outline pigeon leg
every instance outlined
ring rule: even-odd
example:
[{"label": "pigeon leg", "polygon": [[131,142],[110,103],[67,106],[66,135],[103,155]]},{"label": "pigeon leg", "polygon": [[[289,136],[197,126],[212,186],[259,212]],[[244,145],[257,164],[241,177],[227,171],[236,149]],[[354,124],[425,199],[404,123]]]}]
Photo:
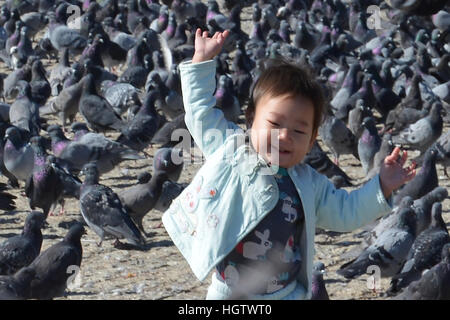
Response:
[{"label": "pigeon leg", "polygon": [[448,179],[449,178],[450,178],[447,172],[446,167],[445,165],[444,167],[444,173]]}]

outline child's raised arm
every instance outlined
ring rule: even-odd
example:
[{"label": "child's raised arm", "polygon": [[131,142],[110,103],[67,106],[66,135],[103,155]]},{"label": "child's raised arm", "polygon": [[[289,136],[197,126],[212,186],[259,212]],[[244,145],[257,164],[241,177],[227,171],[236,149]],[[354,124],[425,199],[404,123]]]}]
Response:
[{"label": "child's raised arm", "polygon": [[216,100],[214,96],[214,92],[216,88],[216,77],[215,79],[216,64],[212,59],[221,52],[224,43],[230,31],[219,32],[215,33],[212,37],[208,37],[208,32],[197,29],[195,37],[195,52],[191,63],[187,62],[180,64],[180,71],[185,112],[185,122],[188,129],[194,140],[203,153],[206,158],[222,145],[227,135],[237,129],[243,130],[234,123],[226,120],[223,113],[220,109],[216,108]]}]

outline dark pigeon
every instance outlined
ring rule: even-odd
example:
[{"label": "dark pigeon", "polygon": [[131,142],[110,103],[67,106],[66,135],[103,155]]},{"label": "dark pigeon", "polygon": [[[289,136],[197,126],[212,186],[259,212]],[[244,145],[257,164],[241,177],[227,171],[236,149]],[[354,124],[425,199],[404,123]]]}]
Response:
[{"label": "dark pigeon", "polygon": [[0,300],[25,300],[29,298],[31,294],[30,289],[30,285],[31,281],[35,278],[35,269],[28,267],[26,267],[19,270],[13,275],[4,275],[0,276]]},{"label": "dark pigeon", "polygon": [[87,78],[84,83],[83,90],[79,103],[79,111],[85,120],[92,129],[96,131],[104,131],[113,129],[118,131],[122,130],[125,125],[120,116],[116,113],[112,107],[105,99],[98,95],[97,95],[94,82],[94,77],[91,75],[87,75]]},{"label": "dark pigeon", "polygon": [[387,290],[391,294],[396,293],[407,286],[413,281],[419,280],[423,271],[431,268],[435,265],[440,262],[442,249],[445,244],[450,243],[450,237],[445,223],[442,218],[442,205],[439,201],[433,204],[432,211],[432,220],[430,226],[418,235],[407,257],[407,259],[400,272],[391,279],[391,287]]},{"label": "dark pigeon", "polygon": [[148,212],[153,209],[159,198],[162,192],[163,184],[168,178],[166,172],[156,172],[147,183],[140,183],[129,188],[125,189],[118,193],[118,195],[122,203],[129,215],[133,220],[141,231],[146,235],[143,225],[143,219]]},{"label": "dark pigeon", "polygon": [[156,112],[155,105],[156,100],[159,95],[159,91],[151,90],[146,96],[143,104],[132,120],[128,122],[122,130],[121,134],[116,141],[137,151],[142,151],[149,146],[153,137],[158,130],[162,121],[161,116]]},{"label": "dark pigeon", "polygon": [[396,300],[446,300],[450,299],[450,244],[446,244],[442,249],[441,256],[441,261],[426,272],[422,276],[419,280],[412,282],[404,291],[404,292],[394,298]]},{"label": "dark pigeon", "polygon": [[63,186],[62,182],[50,163],[48,162],[46,157],[47,155],[43,143],[42,137],[32,137],[30,140],[32,147],[35,153],[34,156],[34,166],[32,175],[27,179],[25,187],[25,193],[29,200],[29,205],[33,210],[37,207],[42,209],[46,218],[50,212],[51,216],[55,206],[63,195]]},{"label": "dark pigeon", "polygon": [[160,148],[155,152],[153,160],[153,170],[156,172],[165,172],[170,180],[174,181],[178,181],[182,171],[184,163],[183,158],[183,153],[182,149],[164,147]]},{"label": "dark pigeon", "polygon": [[99,183],[99,173],[95,163],[91,162],[84,167],[83,172],[85,175],[85,179],[81,187],[80,194],[80,210],[85,221],[88,225],[100,238],[98,245],[100,247],[106,235],[110,235],[116,238],[115,247],[120,245],[119,239],[125,238],[133,244],[139,247],[143,247],[145,241],[139,230],[133,222],[116,193],[115,193],[108,187]]},{"label": "dark pigeon", "polygon": [[30,267],[36,271],[36,277],[31,283],[31,299],[47,300],[64,295],[68,283],[68,279],[71,275],[71,268],[81,266],[83,252],[81,242],[81,238],[85,231],[84,227],[79,223],[72,226],[62,241],[55,244],[50,247],[43,252],[31,263]]},{"label": "dark pigeon", "polygon": [[312,284],[312,295],[311,300],[330,300],[329,297],[328,293],[326,289],[325,283],[323,278],[323,274],[326,272],[324,264],[321,262],[316,262],[314,265],[313,269]]},{"label": "dark pigeon", "polygon": [[394,196],[393,200],[394,204],[398,204],[401,199],[405,196],[411,196],[413,199],[417,199],[423,196],[438,186],[438,179],[436,167],[436,161],[437,153],[434,148],[429,148],[425,154],[424,160],[422,166],[420,170],[413,179],[404,185]]},{"label": "dark pigeon", "polygon": [[40,130],[39,104],[32,100],[31,86],[26,82],[21,80],[18,84],[19,92],[16,99],[12,105],[11,104],[9,115],[11,124],[28,131],[32,135],[38,135]]},{"label": "dark pigeon", "polygon": [[40,253],[43,239],[41,231],[46,217],[40,212],[36,211],[33,211],[26,217],[22,233],[20,235],[12,236],[0,245],[0,275],[12,275],[20,269],[29,265]]}]

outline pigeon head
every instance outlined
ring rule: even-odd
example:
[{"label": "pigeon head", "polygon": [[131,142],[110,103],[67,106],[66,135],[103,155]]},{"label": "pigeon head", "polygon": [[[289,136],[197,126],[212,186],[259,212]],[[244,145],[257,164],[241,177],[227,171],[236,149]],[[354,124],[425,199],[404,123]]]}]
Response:
[{"label": "pigeon head", "polygon": [[45,220],[45,216],[42,212],[38,211],[33,211],[26,217],[24,225],[24,231],[22,232],[26,233],[28,231],[33,231],[39,229],[41,229],[44,225]]},{"label": "pigeon head", "polygon": [[409,231],[414,234],[416,232],[416,228],[417,220],[415,212],[412,208],[406,207],[405,208],[401,208],[399,214],[399,226]]},{"label": "pigeon head", "polygon": [[86,234],[86,231],[82,223],[76,222],[78,223],[73,224],[66,235],[64,239],[68,242],[71,243],[75,243],[79,242],[82,236],[82,235]]},{"label": "pigeon head", "polygon": [[6,140],[10,140],[16,147],[21,145],[22,143],[22,138],[18,128],[14,127],[9,127],[5,132],[5,138]]},{"label": "pigeon head", "polygon": [[83,169],[80,173],[81,175],[85,175],[84,185],[85,184],[90,185],[94,184],[98,184],[100,175],[99,176],[99,171],[97,165],[97,163],[93,161],[94,162],[90,162],[85,165],[84,165]]},{"label": "pigeon head", "polygon": [[431,214],[432,219],[431,222],[431,227],[436,228],[442,228],[446,230],[446,225],[443,219],[442,218],[442,203],[440,202],[435,202],[432,207]]},{"label": "pigeon head", "polygon": [[438,201],[441,202],[446,198],[448,197],[448,192],[446,188],[442,187],[437,187],[431,191],[423,197],[425,201],[430,203],[430,205],[433,203]]},{"label": "pigeon head", "polygon": [[183,154],[182,149],[168,148],[160,148],[156,153],[154,159],[154,171],[163,171],[169,173],[171,173],[183,166]]},{"label": "pigeon head", "polygon": [[361,125],[371,132],[371,133],[375,130],[376,132],[376,125],[375,121],[373,117],[365,117],[362,122]]},{"label": "pigeon head", "polygon": [[317,261],[316,263],[315,261],[313,268],[313,272],[319,274],[324,274],[325,272],[325,266],[321,261]]},{"label": "pigeon head", "polygon": [[414,202],[414,199],[410,196],[407,196],[403,197],[398,206],[400,207],[398,208],[407,208],[412,206]]}]

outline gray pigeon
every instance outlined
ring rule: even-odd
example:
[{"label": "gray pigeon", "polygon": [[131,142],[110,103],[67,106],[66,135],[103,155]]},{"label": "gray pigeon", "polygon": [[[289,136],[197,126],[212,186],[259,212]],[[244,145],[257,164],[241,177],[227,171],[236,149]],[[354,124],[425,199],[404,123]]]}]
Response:
[{"label": "gray pigeon", "polygon": [[319,261],[314,264],[313,270],[312,283],[312,295],[311,300],[330,300],[328,294],[323,277],[323,274],[326,273],[324,264]]},{"label": "gray pigeon", "polygon": [[187,183],[178,183],[170,180],[166,180],[163,184],[162,190],[159,198],[154,207],[154,209],[155,209],[161,212],[165,212],[169,207],[174,199],[178,197],[181,193],[189,184]]},{"label": "gray pigeon", "polygon": [[410,196],[414,199],[418,199],[434,189],[434,188],[438,186],[438,178],[437,174],[436,165],[437,151],[432,147],[430,147],[425,154],[422,166],[420,170],[412,180],[407,183],[395,194],[393,198],[394,204],[398,204],[401,199],[406,195]]},{"label": "gray pigeon", "polygon": [[448,243],[442,248],[441,257],[441,261],[423,274],[420,279],[411,283],[404,291],[404,292],[394,298],[394,300],[450,300],[450,244]]},{"label": "gray pigeon", "polygon": [[35,277],[35,269],[28,267],[26,267],[19,270],[13,275],[0,275],[0,300],[25,300],[30,298],[30,286],[31,282]]},{"label": "gray pigeon", "polygon": [[130,216],[137,225],[140,230],[147,236],[143,226],[143,219],[148,212],[153,209],[159,198],[162,192],[163,184],[168,178],[166,172],[160,171],[155,173],[149,181],[145,183],[140,183],[129,188],[120,191],[118,195],[123,205]]},{"label": "gray pigeon", "polygon": [[68,144],[61,153],[58,158],[67,164],[69,171],[73,172],[81,171],[84,165],[92,161],[96,161],[100,174],[102,174],[110,171],[122,161],[144,159],[144,157],[140,155],[134,150],[119,143],[106,138],[103,134],[90,132],[80,137],[78,141],[73,141]]},{"label": "gray pigeon", "polygon": [[391,283],[391,287],[387,290],[391,294],[398,292],[403,288],[407,286],[413,281],[420,279],[421,275],[424,270],[429,269],[440,262],[442,249],[445,244],[450,243],[450,237],[445,223],[442,218],[442,205],[439,201],[433,204],[432,211],[432,220],[430,226],[425,230],[419,234],[411,248],[406,261],[399,273],[392,278]]},{"label": "gray pigeon", "polygon": [[27,266],[39,255],[43,239],[41,231],[45,220],[45,216],[41,212],[33,211],[26,217],[22,233],[18,235],[9,238],[0,245],[0,275],[11,275],[15,273],[23,267]]},{"label": "gray pigeon", "polygon": [[399,272],[416,237],[416,217],[414,211],[410,208],[402,208],[399,213],[399,218],[397,222],[393,227],[386,230],[376,239],[374,243],[365,249],[356,259],[344,264],[337,271],[338,274],[351,279],[366,273],[368,267],[372,265],[377,265],[380,269],[381,273],[381,277],[390,277]]},{"label": "gray pigeon", "polygon": [[438,139],[442,132],[443,126],[443,120],[441,114],[442,104],[438,102],[432,105],[429,115],[421,119],[410,125],[395,136],[393,136],[393,142],[396,144],[407,144],[410,148],[418,150],[423,153]]},{"label": "gray pigeon", "polygon": [[375,155],[373,161],[373,166],[372,168],[367,175],[367,179],[369,179],[378,174],[381,166],[387,156],[391,154],[395,147],[392,141],[392,137],[390,134],[386,133],[383,136],[380,149],[379,150]]},{"label": "gray pigeon", "polygon": [[19,92],[16,99],[12,105],[11,104],[9,115],[11,124],[28,131],[32,135],[39,135],[40,127],[39,109],[39,105],[32,101],[31,94],[31,88],[29,84],[25,81],[20,80],[17,86]]},{"label": "gray pigeon", "polygon": [[444,172],[447,177],[449,177],[446,168],[450,163],[450,131],[448,131],[448,132],[444,134],[436,141],[434,145],[434,149],[437,151],[437,155],[436,162],[442,164],[444,167]]},{"label": "gray pigeon", "polygon": [[358,142],[356,138],[352,132],[348,129],[345,123],[341,120],[337,118],[332,115],[328,115],[325,120],[319,128],[319,132],[320,136],[325,144],[329,147],[333,154],[335,163],[337,166],[339,163],[339,156],[342,154],[353,154],[359,160],[358,151]]},{"label": "gray pigeon", "polygon": [[349,112],[348,117],[348,122],[349,128],[358,140],[362,134],[364,130],[364,128],[362,125],[362,121],[367,117],[374,117],[370,108],[364,105],[364,101],[362,99],[358,99],[354,108]]},{"label": "gray pigeon", "polygon": [[34,166],[34,152],[30,144],[22,139],[22,136],[18,128],[14,127],[11,127],[6,130],[5,135],[6,142],[4,148],[4,162],[6,169],[10,172],[19,180],[26,181],[31,174]]},{"label": "gray pigeon", "polygon": [[82,254],[81,237],[86,231],[81,223],[75,223],[70,229],[62,241],[53,245],[41,253],[29,266],[36,271],[36,275],[31,284],[31,299],[52,299],[63,295],[66,289],[68,283],[68,279],[71,275],[70,267],[80,267],[82,260]]},{"label": "gray pigeon", "polygon": [[431,215],[432,207],[435,202],[442,202],[448,196],[448,192],[446,188],[442,187],[437,187],[419,199],[415,200],[412,207],[416,214],[417,218],[417,234],[420,234],[424,230],[430,226],[431,220]]},{"label": "gray pigeon", "polygon": [[68,119],[71,124],[79,110],[79,103],[80,101],[84,83],[86,81],[86,77],[83,77],[80,81],[70,86],[65,88],[54,98],[49,101],[46,106],[39,108],[40,115],[45,115],[57,113],[59,116],[60,121],[62,126],[65,127]]},{"label": "gray pigeon", "polygon": [[365,128],[358,142],[358,150],[359,158],[361,163],[366,176],[373,167],[375,154],[380,150],[382,141],[378,134],[374,119],[371,117],[365,117],[361,125]]},{"label": "gray pigeon", "polygon": [[101,245],[105,236],[110,235],[116,238],[115,247],[120,245],[119,239],[125,238],[133,244],[142,248],[145,243],[144,239],[136,226],[131,219],[124,206],[117,195],[108,187],[99,183],[99,173],[95,162],[90,162],[82,169],[85,175],[85,179],[80,190],[80,200],[79,204],[81,213],[85,221],[88,225],[100,238],[99,247]]}]

